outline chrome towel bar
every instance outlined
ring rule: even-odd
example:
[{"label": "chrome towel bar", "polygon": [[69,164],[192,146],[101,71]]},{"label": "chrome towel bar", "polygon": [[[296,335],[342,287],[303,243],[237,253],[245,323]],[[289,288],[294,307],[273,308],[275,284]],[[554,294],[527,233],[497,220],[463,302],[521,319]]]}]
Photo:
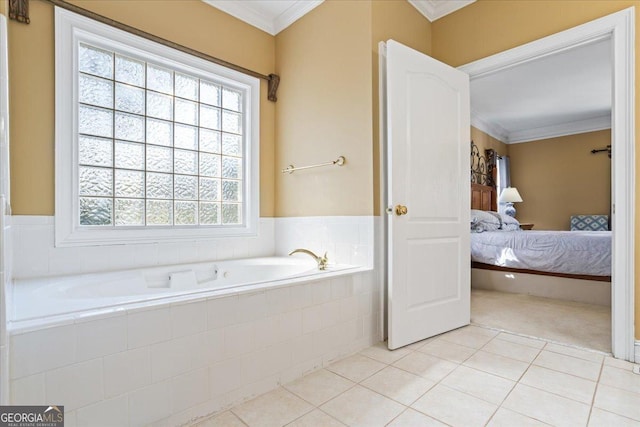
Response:
[{"label": "chrome towel bar", "polygon": [[289,165],[286,169],[282,169],[282,173],[288,173],[290,174],[297,170],[301,170],[320,167],[338,165],[336,166],[341,166],[345,164],[346,160],[344,156],[340,156],[334,161],[314,165],[298,167],[294,167],[294,165]]}]

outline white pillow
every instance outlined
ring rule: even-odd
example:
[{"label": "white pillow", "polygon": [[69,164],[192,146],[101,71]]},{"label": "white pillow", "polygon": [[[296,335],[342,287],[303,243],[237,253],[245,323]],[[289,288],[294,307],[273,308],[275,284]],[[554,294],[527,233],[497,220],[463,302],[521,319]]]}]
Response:
[{"label": "white pillow", "polygon": [[471,209],[471,231],[477,233],[487,231],[496,231],[500,229],[501,223],[499,217],[495,216],[490,212]]},{"label": "white pillow", "polygon": [[501,213],[495,213],[491,212],[498,217],[501,223],[501,230],[506,231],[515,231],[520,230],[520,224],[517,219],[508,215]]}]

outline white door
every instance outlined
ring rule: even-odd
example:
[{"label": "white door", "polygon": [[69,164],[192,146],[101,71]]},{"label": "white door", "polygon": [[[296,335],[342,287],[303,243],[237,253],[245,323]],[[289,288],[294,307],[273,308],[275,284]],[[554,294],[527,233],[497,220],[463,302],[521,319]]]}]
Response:
[{"label": "white door", "polygon": [[390,39],[386,44],[386,62],[380,71],[383,80],[386,67],[386,90],[381,104],[386,104],[386,125],[387,213],[388,347],[394,349],[469,324],[470,320],[470,239],[469,235],[470,183],[469,149],[470,137],[470,120],[469,79],[468,75]]}]

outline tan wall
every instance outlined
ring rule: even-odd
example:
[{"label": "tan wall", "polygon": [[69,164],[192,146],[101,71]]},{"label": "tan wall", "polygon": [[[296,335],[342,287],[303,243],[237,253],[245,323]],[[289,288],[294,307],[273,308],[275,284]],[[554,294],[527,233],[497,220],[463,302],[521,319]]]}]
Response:
[{"label": "tan wall", "polygon": [[498,155],[503,156],[508,154],[508,145],[489,135],[472,126],[471,129],[471,139],[475,144],[478,148],[481,155],[484,155],[486,149],[492,149],[496,151]]},{"label": "tan wall", "polygon": [[379,61],[378,42],[392,39],[426,54],[431,54],[431,23],[407,2],[394,0],[377,0],[372,2],[372,23],[371,44],[372,54],[371,58],[373,103],[372,104],[373,138],[373,168],[374,172],[373,185],[374,215],[380,215],[380,145],[379,122]]},{"label": "tan wall", "polygon": [[[573,1],[513,0],[479,0],[474,3],[454,13],[435,21],[432,25],[432,53],[435,58],[453,66],[459,66],[575,26],[635,5],[635,22],[640,24],[640,2],[631,0],[620,1],[612,0]],[[636,339],[640,339],[640,268],[636,268],[636,304],[635,321]],[[640,73],[640,31],[636,31],[636,51],[635,58],[636,82]],[[636,122],[640,123],[640,85],[636,85]],[[640,266],[640,232],[635,235],[636,247],[636,265]],[[636,195],[636,212],[640,213],[640,186]],[[636,229],[640,231],[640,215],[636,215]],[[640,155],[637,160],[637,169],[640,170]]]},{"label": "tan wall", "polygon": [[[53,6],[39,1],[30,1],[30,26],[9,21],[10,122],[11,140],[11,188],[13,213],[20,215],[54,215],[54,41]],[[275,38],[198,0],[165,1],[161,0],[145,0],[111,1],[103,0],[83,1],[70,1],[97,13],[164,38],[265,74],[275,72]],[[266,100],[266,83],[261,84],[261,216],[274,216],[274,104]]]},{"label": "tan wall", "polygon": [[611,161],[605,153],[595,155],[590,153],[592,149],[603,148],[611,142],[610,130],[594,132],[509,145],[509,154],[511,162],[511,185],[517,187],[524,201],[516,204],[517,217],[521,222],[534,223],[535,229],[548,230],[570,230],[570,216],[577,214],[600,214],[609,215],[611,203]]},{"label": "tan wall", "polygon": [[[276,36],[276,54],[277,72],[282,78],[276,110],[276,216],[341,215],[371,215],[373,211],[372,191],[373,181],[372,156],[372,112],[371,27],[371,1],[327,1]],[[342,155],[346,157],[346,164],[342,167],[319,168],[282,175],[279,170],[290,164],[301,166],[331,161]]]}]

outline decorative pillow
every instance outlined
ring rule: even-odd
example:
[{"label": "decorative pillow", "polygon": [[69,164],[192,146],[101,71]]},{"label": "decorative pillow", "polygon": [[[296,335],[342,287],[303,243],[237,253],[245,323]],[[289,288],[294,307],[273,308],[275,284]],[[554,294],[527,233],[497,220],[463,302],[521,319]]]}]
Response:
[{"label": "decorative pillow", "polygon": [[487,231],[496,231],[500,229],[501,224],[500,219],[491,213],[486,211],[476,210],[471,209],[471,231],[477,233]]},{"label": "decorative pillow", "polygon": [[501,223],[501,229],[504,231],[515,231],[520,230],[520,224],[517,219],[508,215],[501,213],[493,213],[497,215]]}]

